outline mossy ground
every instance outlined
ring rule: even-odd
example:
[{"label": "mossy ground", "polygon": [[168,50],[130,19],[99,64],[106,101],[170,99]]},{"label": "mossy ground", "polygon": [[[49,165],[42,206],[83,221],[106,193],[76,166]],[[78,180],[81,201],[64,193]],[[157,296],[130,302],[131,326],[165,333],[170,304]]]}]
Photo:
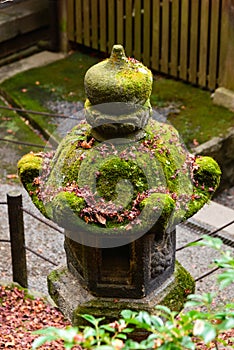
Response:
[{"label": "mossy ground", "polygon": [[179,132],[186,145],[190,147],[194,146],[194,142],[203,143],[216,136],[225,135],[227,129],[234,126],[234,113],[223,107],[214,105],[212,101],[210,92],[183,82],[156,76],[151,97],[151,102],[153,106],[164,107],[173,102],[179,103],[180,114],[171,114],[169,120],[172,124]]},{"label": "mossy ground", "polygon": [[[7,110],[0,109],[0,138],[6,140],[24,142],[33,143],[37,145],[41,145],[41,150],[44,148],[45,142],[41,136],[37,133],[32,130],[27,124],[25,120],[15,113],[11,111]],[[25,154],[32,150],[36,151],[40,150],[40,147],[35,147],[16,144],[1,140],[0,149],[0,161],[1,165],[0,170],[0,180],[8,181],[12,181],[13,178],[15,182],[18,181],[16,177],[14,178],[17,172],[17,161]],[[5,102],[0,99],[0,106],[5,106]]]},{"label": "mossy ground", "polygon": [[[0,89],[4,90],[18,105],[26,109],[42,111],[48,111],[46,104],[47,101],[55,100],[68,101],[85,101],[85,95],[83,82],[85,74],[88,68],[98,62],[102,59],[97,52],[75,52],[64,59],[51,64],[47,66],[34,69],[21,73],[7,80],[0,85]],[[179,104],[180,114],[170,114],[169,120],[177,129],[188,147],[192,146],[194,142],[202,143],[214,137],[225,133],[228,128],[234,125],[234,114],[226,109],[212,104],[209,91],[205,91],[182,82],[155,76],[151,98],[151,102],[154,107],[159,107],[166,106],[174,102]],[[6,137],[12,138],[28,142],[44,144],[40,136],[34,132],[19,118],[15,114],[5,110],[0,110],[0,126],[1,134],[7,135]],[[34,151],[39,150],[33,148],[4,144],[4,156],[10,149],[14,153],[14,157],[10,156],[6,163],[3,156],[1,156],[1,161],[8,174],[16,172],[16,163],[22,154],[28,153],[31,149]],[[31,114],[30,117],[36,121],[41,127],[47,129],[51,134],[56,128],[55,119]],[[13,130],[12,135],[6,130]],[[0,179],[5,175],[0,173]],[[3,120],[8,117],[12,120]]]},{"label": "mossy ground", "polygon": [[[7,95],[20,107],[33,110],[50,112],[46,105],[46,101],[56,100],[81,101],[85,100],[83,81],[86,70],[92,65],[99,61],[98,55],[85,54],[77,52],[69,56],[65,59],[51,64],[47,66],[34,69],[21,73],[7,80],[0,85],[0,97],[2,94]],[[39,151],[44,149],[45,141],[40,133],[36,132],[28,125],[23,121],[21,117],[14,112],[0,109],[0,137],[15,140],[42,145],[41,149],[36,147],[28,146],[16,145],[1,141],[1,149],[0,158],[1,164],[0,181],[10,181],[5,177],[17,173],[17,161],[25,154],[31,151]],[[47,117],[31,114],[29,114],[30,118],[36,121],[41,128],[46,129],[51,133],[55,130],[57,126],[54,118]],[[0,99],[0,105],[6,104]]]},{"label": "mossy ground", "polygon": [[[85,97],[83,80],[86,72],[89,68],[100,60],[96,53],[88,52],[75,52],[64,59],[43,67],[36,68],[23,73],[18,74],[14,77],[9,79],[1,84],[1,88],[10,94],[15,101],[25,108],[36,110],[46,110],[45,102],[52,99],[58,99],[70,101],[84,101]],[[169,120],[178,130],[187,145],[192,145],[195,138],[200,144],[206,141],[213,137],[224,133],[229,127],[234,126],[234,114],[223,107],[213,105],[209,92],[182,82],[171,79],[155,76],[151,98],[151,102],[153,106],[158,107],[166,106],[172,102],[180,103],[180,113],[175,115],[171,115]],[[48,124],[49,120],[40,116],[32,116],[43,126],[54,129]]]}]

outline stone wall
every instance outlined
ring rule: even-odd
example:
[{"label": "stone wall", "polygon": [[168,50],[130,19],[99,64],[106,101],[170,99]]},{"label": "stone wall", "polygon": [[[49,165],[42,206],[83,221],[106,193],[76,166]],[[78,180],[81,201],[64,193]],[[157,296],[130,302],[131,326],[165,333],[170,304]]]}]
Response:
[{"label": "stone wall", "polygon": [[227,134],[223,138],[219,137],[212,138],[212,139],[200,145],[193,150],[193,153],[200,155],[207,155],[213,157],[217,161],[221,168],[222,172],[221,183],[217,192],[219,192],[227,188],[234,186],[234,127],[229,129]]}]

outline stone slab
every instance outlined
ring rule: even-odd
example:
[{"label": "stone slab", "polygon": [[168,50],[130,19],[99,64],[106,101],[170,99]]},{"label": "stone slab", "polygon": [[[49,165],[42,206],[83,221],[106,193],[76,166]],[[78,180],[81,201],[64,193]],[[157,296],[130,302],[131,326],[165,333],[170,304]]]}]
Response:
[{"label": "stone slab", "polygon": [[12,77],[18,73],[29,70],[29,69],[36,68],[40,66],[44,66],[51,63],[61,59],[65,58],[66,55],[63,53],[56,53],[48,51],[45,51],[38,53],[31,56],[5,66],[1,67],[0,68],[0,83],[9,78]]},{"label": "stone slab", "polygon": [[41,27],[49,25],[49,18],[48,14],[49,4],[48,0],[39,0],[41,1],[33,0],[27,0],[22,2],[14,4],[1,10],[0,19],[0,43],[13,38],[21,34],[27,33],[35,30]]},{"label": "stone slab", "polygon": [[[211,203],[205,205],[200,211],[193,216],[193,220],[194,220],[202,224],[205,224],[215,228],[220,228],[230,222],[234,220],[234,210],[231,209],[213,201],[209,202]],[[223,232],[227,233],[234,241],[234,224],[231,225],[223,229]]]},{"label": "stone slab", "polygon": [[232,91],[223,87],[220,87],[216,89],[213,95],[213,103],[217,105],[223,106],[229,109],[229,110],[234,111],[234,91]]}]

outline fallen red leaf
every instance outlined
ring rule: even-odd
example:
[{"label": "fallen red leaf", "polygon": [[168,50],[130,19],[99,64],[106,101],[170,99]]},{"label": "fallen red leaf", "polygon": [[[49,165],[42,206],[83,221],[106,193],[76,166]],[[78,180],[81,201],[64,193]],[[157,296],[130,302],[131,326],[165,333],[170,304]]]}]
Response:
[{"label": "fallen red leaf", "polygon": [[198,146],[199,144],[200,143],[196,140],[198,139],[193,139],[193,144],[194,146]]}]

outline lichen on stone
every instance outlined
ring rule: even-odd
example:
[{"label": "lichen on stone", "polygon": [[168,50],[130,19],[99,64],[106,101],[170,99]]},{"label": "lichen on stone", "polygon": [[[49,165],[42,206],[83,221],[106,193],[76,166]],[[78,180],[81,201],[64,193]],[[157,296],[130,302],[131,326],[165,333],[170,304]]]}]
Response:
[{"label": "lichen on stone", "polygon": [[136,104],[143,104],[148,100],[152,90],[152,74],[150,70],[137,60],[130,58],[126,58],[122,45],[114,45],[110,58],[98,63],[90,68],[86,73],[84,80],[86,94],[93,105],[110,102],[132,102]]}]

